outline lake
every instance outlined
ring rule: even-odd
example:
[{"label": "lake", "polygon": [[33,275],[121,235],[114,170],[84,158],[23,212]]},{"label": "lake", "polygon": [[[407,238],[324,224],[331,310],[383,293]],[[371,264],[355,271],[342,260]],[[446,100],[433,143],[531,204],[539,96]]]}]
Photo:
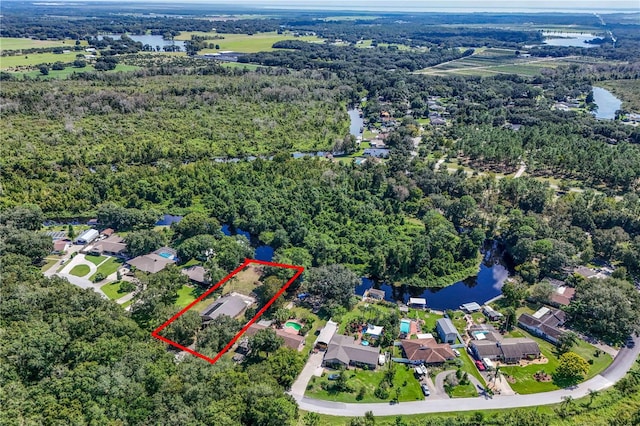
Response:
[{"label": "lake", "polygon": [[460,305],[470,302],[476,302],[481,304],[501,294],[501,288],[508,275],[507,268],[500,264],[488,265],[481,264],[478,275],[442,288],[419,288],[403,286],[397,287],[387,284],[378,284],[367,278],[362,278],[361,284],[356,289],[356,294],[362,296],[366,290],[372,287],[379,288],[385,292],[385,300],[393,302],[398,301],[407,302],[410,297],[421,297],[426,299],[428,308],[436,310],[458,309]]},{"label": "lake", "polygon": [[[144,45],[149,45],[155,50],[158,45],[161,49],[165,46],[179,46],[183,52],[184,50],[184,41],[178,40],[164,40],[161,35],[132,35],[128,34],[128,37],[137,42],[140,42]],[[114,38],[122,36],[119,34],[106,34],[106,36]],[[98,39],[102,39],[103,36],[98,36]]]},{"label": "lake", "polygon": [[[481,264],[478,275],[442,288],[419,288],[403,286],[397,287],[383,283],[377,283],[366,277],[361,277],[361,283],[355,288],[355,294],[361,296],[369,289],[373,287],[381,289],[385,292],[385,300],[393,302],[398,301],[407,302],[410,297],[421,297],[426,298],[428,308],[436,310],[458,309],[460,305],[470,302],[476,302],[481,304],[501,294],[501,288],[508,276],[508,269],[500,263],[489,265]],[[273,261],[274,249],[266,244],[255,247],[255,259],[265,261]],[[234,229],[226,224],[222,226],[222,231],[226,236],[237,235],[243,235],[251,241],[255,242],[249,233],[241,229]]]},{"label": "lake", "polygon": [[356,137],[361,136],[362,134],[362,130],[364,122],[362,117],[360,117],[360,111],[356,109],[348,109],[348,113],[350,118],[350,133]]},{"label": "lake", "polygon": [[615,119],[615,112],[621,108],[622,101],[616,97],[606,89],[598,87],[593,87],[594,102],[597,106],[597,109],[593,113],[597,119],[607,119],[611,120]]},{"label": "lake", "polygon": [[589,44],[585,41],[591,40],[597,37],[596,35],[587,33],[588,34],[572,33],[554,33],[544,32],[542,33],[545,38],[543,44],[551,46],[572,47],[581,47],[590,48],[598,46],[597,44]]}]

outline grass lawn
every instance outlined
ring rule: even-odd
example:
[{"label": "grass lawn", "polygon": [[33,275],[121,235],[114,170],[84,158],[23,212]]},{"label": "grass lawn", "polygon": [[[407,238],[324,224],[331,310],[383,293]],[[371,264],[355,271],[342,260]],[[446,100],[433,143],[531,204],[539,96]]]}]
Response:
[{"label": "grass lawn", "polygon": [[463,363],[462,370],[468,373],[478,379],[481,383],[485,383],[485,380],[477,369],[473,361],[470,356],[464,348],[460,348],[459,351],[461,355],[460,358]]},{"label": "grass lawn", "polygon": [[89,279],[93,279],[97,273],[102,273],[105,278],[117,271],[120,266],[122,265],[122,261],[119,259],[114,257],[110,257],[107,261],[103,262],[98,268],[96,273]]},{"label": "grass lawn", "polygon": [[256,282],[258,282],[260,278],[259,270],[253,266],[248,266],[230,279],[221,287],[223,295],[233,292],[237,292],[242,294],[249,295],[256,289]]},{"label": "grass lawn", "polygon": [[223,67],[230,68],[235,68],[246,69],[251,71],[255,71],[257,69],[265,67],[263,65],[251,64],[235,62],[222,62],[219,64]]},{"label": "grass lawn", "polygon": [[133,303],[133,299],[132,299],[120,305],[124,308],[128,307],[129,306]]},{"label": "grass lawn", "polygon": [[32,66],[45,63],[52,64],[57,61],[64,62],[72,62],[76,59],[76,55],[83,52],[70,51],[72,52],[59,54],[51,53],[35,53],[23,55],[7,56],[0,57],[0,69],[7,69],[22,66]]},{"label": "grass lawn", "polygon": [[[332,383],[328,379],[328,375],[321,377],[313,377],[308,387],[305,395],[311,397],[319,399],[351,403],[381,402],[382,400],[374,396],[374,392],[384,377],[385,366],[376,371],[354,370],[347,370],[346,373],[348,378],[347,383],[353,388],[353,392],[335,392],[322,389],[321,383]],[[395,388],[401,389],[399,396],[399,401],[409,401],[424,400],[418,381],[413,377],[413,369],[401,364],[396,364],[396,374],[393,382],[394,386],[390,390],[390,396],[385,401],[395,398]],[[365,387],[365,396],[360,400],[356,399],[359,389]]]},{"label": "grass lawn", "polygon": [[107,257],[105,256],[99,256],[89,255],[85,255],[85,259],[90,262],[96,265],[97,266],[99,265],[106,260],[107,260]]},{"label": "grass lawn", "polygon": [[384,314],[388,313],[390,308],[378,304],[372,303],[360,303],[351,311],[342,316],[339,320],[340,324],[338,329],[338,333],[342,334],[345,330],[346,326],[353,320],[359,317],[363,317],[366,320],[371,318],[372,319],[376,318],[380,314]]},{"label": "grass lawn", "polygon": [[470,384],[456,386],[451,392],[451,397],[456,398],[463,398],[474,397],[478,396],[478,392],[473,384],[469,383]]},{"label": "grass lawn", "polygon": [[296,40],[308,42],[320,42],[323,40],[315,36],[309,36],[295,37],[292,33],[279,34],[272,32],[258,33],[253,35],[243,34],[230,34],[210,32],[191,32],[185,31],[175,38],[178,40],[190,40],[192,35],[206,35],[211,36],[215,35],[224,37],[224,39],[216,40],[208,40],[207,43],[211,43],[219,45],[220,49],[203,49],[199,53],[213,53],[226,50],[247,53],[253,53],[263,51],[270,51],[274,50],[272,46],[275,42],[283,40]]},{"label": "grass lawn", "polygon": [[176,306],[182,308],[186,306],[195,300],[198,296],[197,291],[194,287],[183,285],[181,289],[178,290],[177,295],[178,293],[178,298],[174,304]]},{"label": "grass lawn", "polygon": [[45,264],[41,267],[41,271],[44,272],[45,272],[51,268],[55,265],[59,263],[60,259],[61,258],[46,258],[45,261],[46,261]]},{"label": "grass lawn", "polygon": [[128,293],[120,292],[120,288],[121,282],[115,282],[113,283],[106,284],[102,286],[101,285],[101,289],[110,299],[115,300],[120,298],[126,295]]},{"label": "grass lawn", "polygon": [[[542,370],[551,375],[555,370],[558,364],[558,360],[555,350],[555,346],[548,342],[533,336],[527,332],[521,329],[515,329],[507,336],[512,337],[527,337],[535,340],[538,344],[542,353],[549,361],[547,364],[535,364],[524,367],[512,366],[502,368],[501,371],[508,375],[512,376],[516,379],[516,383],[510,383],[512,389],[520,394],[527,394],[550,391],[560,389],[554,382],[538,382],[532,377],[537,371]],[[594,356],[596,348],[584,341],[580,341],[572,350],[587,360],[593,359],[593,363],[585,379],[593,377],[606,368],[612,361],[611,356],[605,353],[601,354],[597,357]]]},{"label": "grass lawn", "polygon": [[186,268],[197,265],[201,265],[201,262],[196,259],[191,259],[181,267]]},{"label": "grass lawn", "polygon": [[86,265],[77,265],[73,267],[69,273],[72,275],[79,277],[83,277],[90,273],[90,267]]}]

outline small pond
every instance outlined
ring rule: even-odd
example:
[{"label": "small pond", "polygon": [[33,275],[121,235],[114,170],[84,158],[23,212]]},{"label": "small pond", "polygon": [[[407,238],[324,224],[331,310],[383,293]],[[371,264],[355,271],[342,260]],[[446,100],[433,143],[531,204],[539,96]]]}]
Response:
[{"label": "small pond", "polygon": [[596,35],[588,33],[555,33],[543,32],[543,36],[545,37],[543,44],[551,46],[570,47],[580,47],[589,48],[596,47],[599,45],[586,43],[588,41],[598,37]]},{"label": "small pond", "polygon": [[615,119],[615,112],[621,108],[622,101],[616,97],[606,89],[598,87],[593,87],[594,102],[597,106],[597,109],[593,113],[597,119],[607,119],[611,120]]}]

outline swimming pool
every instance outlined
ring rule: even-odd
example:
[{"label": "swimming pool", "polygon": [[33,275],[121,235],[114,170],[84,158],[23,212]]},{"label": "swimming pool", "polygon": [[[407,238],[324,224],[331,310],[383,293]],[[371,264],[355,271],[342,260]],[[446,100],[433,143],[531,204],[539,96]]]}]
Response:
[{"label": "swimming pool", "polygon": [[300,330],[302,327],[302,325],[296,322],[292,321],[289,321],[285,323],[285,327],[291,328],[297,330],[295,331],[300,331]]},{"label": "swimming pool", "polygon": [[365,340],[363,340],[362,342],[361,340],[361,345],[365,346],[369,346],[369,342]]},{"label": "swimming pool", "polygon": [[476,331],[472,333],[475,339],[478,340],[485,340],[486,338],[486,334],[488,334],[488,332],[482,331]]},{"label": "swimming pool", "polygon": [[171,259],[173,258],[173,254],[168,252],[159,252],[158,255],[162,257],[167,259]]},{"label": "swimming pool", "polygon": [[400,325],[400,329],[401,333],[403,333],[408,334],[410,331],[410,321],[406,320],[401,320]]}]

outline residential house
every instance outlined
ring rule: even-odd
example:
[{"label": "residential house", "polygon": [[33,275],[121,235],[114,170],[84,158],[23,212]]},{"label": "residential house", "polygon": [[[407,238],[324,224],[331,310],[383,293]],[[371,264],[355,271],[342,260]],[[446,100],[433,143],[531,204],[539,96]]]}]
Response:
[{"label": "residential house", "polygon": [[102,231],[101,231],[100,235],[108,238],[108,237],[112,236],[115,232],[116,231],[112,228],[107,228]]},{"label": "residential house", "polygon": [[[288,332],[283,329],[274,329],[276,335],[280,337],[284,340],[284,345],[289,348],[298,351],[302,350],[305,342],[304,336],[302,336]],[[261,323],[254,323],[246,330],[245,335],[250,336],[254,335],[259,331],[270,327],[266,325]]]},{"label": "residential house", "polygon": [[211,282],[207,277],[207,273],[205,268],[200,265],[195,265],[188,268],[181,269],[181,273],[185,275],[195,284],[207,286]]},{"label": "residential house", "polygon": [[413,363],[436,364],[441,364],[448,360],[455,359],[455,355],[449,344],[443,344],[437,343],[435,339],[431,338],[419,338],[417,339],[409,339],[401,340],[401,343],[405,358],[409,360]]},{"label": "residential house", "polygon": [[504,315],[499,312],[495,311],[491,306],[487,305],[486,304],[483,308],[483,314],[491,321],[496,321],[500,320],[503,316]]},{"label": "residential house", "polygon": [[457,339],[458,333],[455,327],[449,318],[439,318],[436,323],[436,328],[442,342],[445,343],[455,343]]},{"label": "residential house", "polygon": [[126,262],[130,267],[134,267],[138,270],[149,273],[156,273],[162,270],[171,264],[175,264],[177,259],[177,254],[175,250],[167,247],[163,247],[149,254],[144,255],[131,259]]},{"label": "residential house", "polygon": [[563,311],[556,309],[552,309],[544,306],[532,315],[524,313],[518,319],[518,325],[530,332],[552,343],[556,344],[564,332],[561,328],[564,324],[566,320],[566,315]]},{"label": "residential house", "polygon": [[568,306],[575,295],[576,291],[575,288],[570,287],[563,285],[556,287],[551,295],[549,302],[552,305],[557,307],[562,306]]},{"label": "residential house", "polygon": [[87,252],[93,255],[100,256],[98,255],[120,256],[124,256],[127,247],[124,239],[119,236],[115,235],[111,235],[111,236],[103,240],[98,241],[86,250]]},{"label": "residential house", "polygon": [[251,305],[256,302],[254,298],[234,292],[219,298],[205,309],[201,314],[203,324],[208,324],[210,321],[223,315],[235,318],[239,316]]},{"label": "residential house", "polygon": [[329,343],[323,361],[323,365],[337,367],[335,366],[349,367],[347,366],[365,367],[371,369],[375,369],[378,365],[380,350],[378,347],[365,346],[361,344],[355,343],[355,337],[335,334]]},{"label": "residential house", "polygon": [[506,338],[497,341],[489,340],[475,340],[471,342],[469,346],[473,354],[476,359],[488,359],[493,361],[497,360],[507,363],[516,363],[522,359],[531,358],[538,358],[541,352],[538,345],[534,340],[527,338]]},{"label": "residential house", "polygon": [[326,350],[329,344],[333,337],[336,333],[338,328],[338,323],[329,320],[320,332],[315,342],[314,346],[318,347],[321,350]]},{"label": "residential house", "polygon": [[390,150],[385,148],[367,148],[363,150],[363,155],[366,156],[378,158],[386,158],[389,156]]},{"label": "residential house", "polygon": [[54,241],[53,242],[53,246],[52,253],[57,254],[63,254],[68,249],[69,243],[68,241],[59,239]]}]

